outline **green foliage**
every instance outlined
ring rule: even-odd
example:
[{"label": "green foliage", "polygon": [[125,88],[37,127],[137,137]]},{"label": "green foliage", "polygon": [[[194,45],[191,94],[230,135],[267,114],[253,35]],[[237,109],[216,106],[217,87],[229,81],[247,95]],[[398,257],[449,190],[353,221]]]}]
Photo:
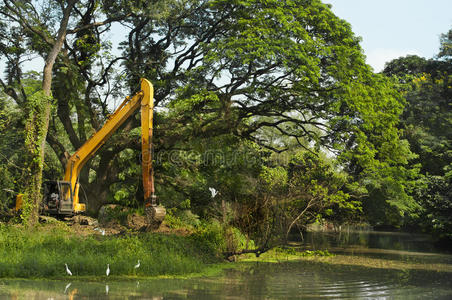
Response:
[{"label": "green foliage", "polygon": [[178,212],[173,209],[168,212],[165,218],[165,222],[169,227],[177,229],[183,229],[186,231],[195,232],[195,238],[206,243],[207,247],[214,249],[220,253],[234,253],[244,249],[254,249],[255,247],[254,241],[250,240],[247,236],[242,233],[239,228],[223,224],[214,219],[207,221],[201,220],[189,210],[185,210]]},{"label": "green foliage", "polygon": [[213,249],[217,249],[220,251],[226,249],[226,242],[223,228],[219,222],[214,221],[212,222],[206,222],[198,229],[197,234],[194,238],[198,241],[203,243],[205,247]]},{"label": "green foliage", "polygon": [[410,75],[416,76],[423,73],[427,69],[429,64],[427,60],[416,55],[407,55],[406,57],[402,57],[393,60],[385,64],[385,67],[383,71],[384,74],[398,77],[402,80]]},{"label": "green foliage", "polygon": [[224,233],[223,233],[225,240],[225,247],[222,252],[231,253],[236,253],[244,249],[254,249],[255,247],[254,241],[250,239],[240,231],[240,229],[231,226],[227,226],[229,227],[224,228]]},{"label": "green foliage", "polygon": [[259,246],[269,247],[282,243],[292,229],[304,230],[306,225],[317,220],[327,220],[331,222],[345,223],[358,220],[361,212],[361,202],[356,198],[358,194],[351,195],[347,186],[350,182],[350,178],[344,173],[335,169],[332,163],[322,154],[294,148],[291,152],[283,154],[270,156],[263,160],[259,179],[256,183],[256,190],[246,198],[235,202],[235,217],[232,222]]},{"label": "green foliage", "polygon": [[288,170],[281,166],[277,166],[272,168],[264,165],[260,174],[260,179],[264,181],[266,185],[268,185],[269,190],[282,190],[286,188],[287,188],[288,180]]},{"label": "green foliage", "polygon": [[197,228],[202,224],[200,220],[198,215],[194,214],[191,210],[187,209],[182,209],[172,208],[167,210],[167,214],[165,217],[165,222],[169,227],[174,228],[183,228],[189,230],[193,230]]},{"label": "green foliage", "polygon": [[15,183],[13,177],[10,170],[5,166],[1,165],[0,168],[0,189],[1,187],[0,194],[0,212],[2,212],[6,211],[11,207],[15,204],[14,198],[15,193],[16,194],[14,191],[15,187]]},{"label": "green foliage", "polygon": [[174,209],[167,209],[167,213],[165,217],[165,222],[169,228],[177,229],[182,228],[189,228],[190,225],[185,223],[182,219],[176,216],[175,217]]},{"label": "green foliage", "polygon": [[401,116],[401,126],[405,138],[409,141],[411,149],[417,156],[410,162],[412,169],[418,171],[420,175],[411,174],[412,181],[405,183],[404,188],[408,190],[416,201],[417,205],[414,210],[409,211],[409,217],[410,225],[420,227],[442,239],[452,239],[450,234],[452,230],[450,218],[450,171],[452,163],[452,113],[450,100],[452,96],[452,66],[450,58],[450,32],[441,36],[441,45],[438,59],[426,59],[414,56],[396,59],[386,65],[384,73],[389,76],[393,76],[400,83],[399,88],[404,94],[406,101],[406,105]]},{"label": "green foliage", "polygon": [[44,94],[44,92],[40,90],[34,93],[27,98],[25,133],[25,143],[27,165],[25,176],[27,176],[25,191],[23,199],[21,218],[25,224],[33,224],[37,222],[38,214],[41,198],[42,173],[44,168],[44,147],[47,134],[47,110],[50,109],[52,98]]},{"label": "green foliage", "polygon": [[440,49],[440,53],[439,51],[438,57],[441,58],[448,60],[450,62],[452,58],[452,29],[451,29],[446,33],[441,35],[441,36],[440,45],[441,43]]},{"label": "green foliage", "polygon": [[[363,190],[364,213],[372,224],[376,225],[376,222],[390,223],[394,225],[400,225],[400,220],[404,215],[414,211],[417,205],[410,194],[418,170],[408,164],[417,156],[410,149],[408,141],[400,139],[402,132],[399,128],[399,116],[403,110],[404,100],[401,93],[396,91],[398,84],[395,80],[388,81],[381,75],[376,75],[368,81],[369,85],[364,87],[366,97],[355,109],[362,117],[362,121],[352,125],[352,134],[349,138],[346,148],[339,157],[345,167],[345,171],[354,177],[354,181],[358,182]],[[394,217],[389,219],[384,217],[386,208],[393,212]],[[379,84],[383,84],[386,88],[378,89]],[[350,87],[353,94],[354,92],[353,83]],[[382,208],[381,213],[377,213],[378,208]],[[371,99],[381,99],[376,101]],[[380,216],[375,218],[376,214]]]},{"label": "green foliage", "polygon": [[14,204],[14,199],[20,188],[21,178],[23,170],[24,157],[23,132],[23,125],[21,119],[22,116],[18,110],[4,95],[0,95],[0,213],[6,210]]},{"label": "green foliage", "polygon": [[436,238],[446,241],[452,241],[452,217],[451,213],[452,207],[452,178],[449,176],[435,176],[427,175],[421,181],[421,183],[416,191],[416,195],[422,209],[420,209],[418,217],[416,221],[420,222],[421,227],[426,231],[433,233]]},{"label": "green foliage", "polygon": [[428,173],[434,175],[443,175],[445,172],[445,167],[452,163],[452,155],[451,151],[452,143],[452,115],[449,100],[452,95],[450,88],[452,81],[452,66],[450,74],[440,74],[439,76],[421,75],[413,80],[413,90],[406,96],[409,101],[409,106],[403,117],[406,128],[406,135],[412,145],[413,149],[419,156],[418,162],[420,162],[422,167],[421,169],[422,173]]},{"label": "green foliage", "polygon": [[[185,78],[184,87],[174,87],[176,97],[170,99],[168,107],[175,110],[175,115],[167,114],[172,128],[164,133],[177,132],[179,136],[189,136],[185,142],[178,142],[177,146],[193,149],[195,137],[217,136],[228,132],[269,148],[288,150],[295,144],[317,150],[325,146],[339,156],[344,171],[352,174],[353,178],[340,180],[341,175],[333,176],[318,161],[319,172],[326,175],[317,179],[315,173],[298,174],[290,179],[288,166],[265,165],[264,160],[257,159],[257,164],[245,170],[234,167],[203,168],[217,182],[221,182],[221,197],[227,201],[218,210],[223,214],[234,204],[235,215],[231,212],[227,220],[245,229],[247,220],[268,219],[262,223],[278,227],[281,211],[274,213],[275,202],[294,203],[289,209],[292,219],[299,215],[312,199],[320,199],[317,206],[311,206],[306,216],[300,223],[328,216],[342,221],[351,220],[360,207],[358,198],[369,191],[355,188],[352,195],[347,185],[351,188],[353,180],[365,187],[373,188],[372,184],[383,187],[386,201],[401,211],[411,209],[413,205],[404,185],[410,172],[402,168],[412,156],[407,143],[399,139],[398,118],[403,109],[403,99],[396,89],[398,83],[382,75],[374,74],[365,63],[358,39],[352,33],[349,24],[333,15],[329,8],[319,1],[290,1],[282,5],[277,1],[210,1],[208,5],[209,9],[196,20],[186,20],[200,30],[186,32],[202,42],[192,47],[202,62],[190,69],[178,68],[180,78]],[[206,37],[202,35],[204,22],[215,25],[210,30],[219,34]],[[245,232],[256,234],[268,231],[251,226]],[[185,173],[184,179],[196,173],[194,167]],[[249,149],[249,152],[261,156],[265,151]],[[246,170],[260,175],[257,181]],[[290,195],[285,199],[277,194],[285,195],[290,189]],[[173,83],[167,82],[167,88],[172,88]],[[196,198],[190,197],[196,208]],[[333,180],[333,184],[328,187],[328,180]],[[198,185],[205,187],[206,180]],[[371,184],[364,184],[367,179]]]},{"label": "green foliage", "polygon": [[197,93],[193,95],[193,91],[189,90],[190,86],[186,87],[181,87],[177,92],[177,96],[176,100],[170,103],[170,108],[172,109],[172,113],[177,114],[186,113],[191,111],[196,110],[196,108],[200,106],[207,105],[211,106],[219,102],[218,95],[210,91],[206,90],[197,91]]},{"label": "green foliage", "polygon": [[275,247],[274,250],[277,254],[278,253],[289,255],[295,255],[299,253],[295,248],[287,247]]},{"label": "green foliage", "polygon": [[33,167],[40,168],[42,167],[46,175],[55,173],[57,169],[55,162],[54,157],[48,155],[43,162],[38,152],[41,146],[42,138],[37,140],[33,139],[33,131],[39,127],[42,122],[34,123],[35,119],[34,114],[42,116],[43,104],[43,99],[47,98],[42,96],[39,77],[35,72],[29,72],[24,74],[23,85],[23,90],[28,100],[25,104],[21,106],[13,102],[11,98],[3,94],[0,97],[0,172],[2,175],[0,181],[1,211],[14,205],[15,197],[19,192],[23,193],[31,183],[31,170]]},{"label": "green foliage", "polygon": [[330,256],[334,256],[334,254],[332,254],[327,250],[308,250],[301,252],[301,256],[307,257],[314,256],[324,256],[328,257]]},{"label": "green foliage", "polygon": [[332,254],[327,250],[312,250],[298,251],[297,249],[289,247],[275,247],[274,251],[279,254],[291,255],[295,256],[308,257],[319,256],[323,256],[327,257],[330,256],[334,256],[334,254]]},{"label": "green foliage", "polygon": [[290,162],[290,191],[295,199],[289,204],[289,211],[295,208],[296,214],[291,218],[294,218],[304,211],[297,222],[302,227],[307,224],[323,218],[335,222],[344,222],[356,220],[361,210],[361,203],[357,199],[353,199],[346,189],[346,185],[350,179],[342,172],[335,170],[333,166],[326,158],[307,151],[302,151],[295,154]]},{"label": "green foliage", "polygon": [[[444,61],[429,60],[418,58],[417,64],[403,64],[407,58],[400,58],[390,63],[385,70],[387,75],[399,75],[398,79],[404,83],[400,88],[404,90],[406,100],[407,104],[401,117],[401,126],[404,131],[404,135],[409,142],[412,150],[418,155],[417,159],[412,162],[415,164],[420,164],[422,174],[444,175],[445,169],[452,161],[450,150],[451,145],[452,117],[449,100],[451,96],[450,88],[451,84],[452,65]],[[403,65],[397,73],[393,73],[392,65]]]}]

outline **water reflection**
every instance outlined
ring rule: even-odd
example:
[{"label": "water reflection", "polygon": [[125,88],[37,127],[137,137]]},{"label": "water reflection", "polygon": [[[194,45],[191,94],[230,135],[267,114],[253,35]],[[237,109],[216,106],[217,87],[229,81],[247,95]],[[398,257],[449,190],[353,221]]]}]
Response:
[{"label": "water reflection", "polygon": [[64,293],[65,295],[68,289],[71,285],[73,283],[68,283],[65,287]]},{"label": "water reflection", "polygon": [[348,231],[332,232],[308,232],[303,235],[303,240],[300,237],[300,235],[292,235],[291,237],[293,241],[303,241],[303,243],[315,250],[320,249],[327,249],[339,247],[348,247],[353,246],[358,247],[404,251],[419,252],[439,252],[440,250],[435,248],[430,237],[427,235],[396,232],[359,231],[347,230]]},{"label": "water reflection", "polygon": [[432,242],[429,236],[420,234],[413,234],[394,232],[356,231],[344,231],[340,232],[308,232],[303,235],[303,240],[301,240],[299,235],[290,236],[293,242],[303,249],[318,250],[323,250],[328,249],[331,253],[363,256],[375,258],[386,258],[413,262],[430,263],[443,263],[452,264],[452,255],[441,249],[436,248]]}]

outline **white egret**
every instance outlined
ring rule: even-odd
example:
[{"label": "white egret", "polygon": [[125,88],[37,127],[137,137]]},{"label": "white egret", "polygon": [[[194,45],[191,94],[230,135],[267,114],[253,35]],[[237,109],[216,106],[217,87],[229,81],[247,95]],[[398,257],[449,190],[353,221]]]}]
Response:
[{"label": "white egret", "polygon": [[134,267],[134,269],[136,269],[140,267],[140,260],[138,260],[138,262]]},{"label": "white egret", "polygon": [[104,237],[105,233],[105,230],[97,227],[92,230],[99,231]]},{"label": "white egret", "polygon": [[69,269],[67,263],[65,263],[66,269],[67,274],[71,276],[72,276],[72,273]]},{"label": "white egret", "polygon": [[109,276],[110,272],[109,264],[107,264],[106,276]]},{"label": "white egret", "polygon": [[211,193],[211,197],[213,198],[218,194],[218,190],[217,192],[213,187],[209,187],[209,189]]}]

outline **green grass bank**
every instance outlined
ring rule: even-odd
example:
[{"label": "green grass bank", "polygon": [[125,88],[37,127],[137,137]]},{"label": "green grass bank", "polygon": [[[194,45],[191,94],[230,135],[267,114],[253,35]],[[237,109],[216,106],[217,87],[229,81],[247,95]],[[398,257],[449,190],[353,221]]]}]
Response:
[{"label": "green grass bank", "polygon": [[[82,237],[70,232],[66,226],[41,226],[31,231],[19,226],[4,225],[0,223],[0,277],[15,278],[63,278],[68,276],[65,269],[65,263],[67,263],[73,275],[87,277],[92,279],[105,277],[107,265],[110,264],[110,277],[119,277],[136,276],[143,277],[166,276],[178,276],[205,272],[213,265],[222,261],[217,252],[218,247],[215,235],[208,231],[202,231],[186,236],[182,236],[171,234],[145,233],[116,236],[103,236],[95,235]],[[134,270],[134,266],[140,259],[140,267]]]},{"label": "green grass bank", "polygon": [[[417,259],[411,258],[403,259],[377,258],[349,255],[333,255],[327,251],[302,251],[291,248],[275,248],[257,258],[253,254],[241,255],[237,263],[225,263],[222,252],[225,248],[225,239],[220,227],[212,225],[202,226],[188,235],[181,235],[161,233],[134,233],[112,236],[93,235],[81,236],[64,223],[59,223],[51,225],[40,225],[32,230],[25,230],[22,226],[0,224],[0,278],[67,279],[65,263],[67,263],[74,277],[80,280],[101,281],[106,279],[105,271],[109,263],[111,272],[109,278],[122,280],[130,278],[181,277],[215,274],[225,267],[241,268],[257,262],[280,263],[290,261],[301,260],[308,264],[339,265],[346,267],[358,267],[400,270],[420,270],[452,273],[451,264],[428,260],[429,256]],[[133,268],[139,259],[141,263],[138,269]]]}]

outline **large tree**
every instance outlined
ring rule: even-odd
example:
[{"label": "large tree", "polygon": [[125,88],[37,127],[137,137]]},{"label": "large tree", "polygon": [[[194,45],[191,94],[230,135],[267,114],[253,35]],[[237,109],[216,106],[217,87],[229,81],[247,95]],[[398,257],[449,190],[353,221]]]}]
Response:
[{"label": "large tree", "polygon": [[[8,66],[7,74],[7,82],[0,81],[4,91],[15,100],[17,104],[23,107],[27,119],[25,128],[26,136],[25,141],[28,163],[26,175],[28,179],[26,183],[23,217],[26,222],[34,224],[37,220],[41,196],[40,192],[45,154],[45,147],[52,108],[54,87],[52,83],[54,76],[55,64],[64,60],[68,55],[68,34],[73,36],[76,41],[82,39],[89,35],[87,31],[94,31],[106,26],[115,20],[123,18],[122,15],[110,18],[104,15],[105,20],[98,22],[94,16],[100,2],[71,0],[67,1],[52,1],[44,3],[31,1],[12,1],[4,0],[0,6],[0,13],[2,25],[1,34],[2,39],[1,54]],[[44,64],[41,79],[41,88],[30,94],[26,93],[23,84],[22,65],[24,56],[33,56],[36,55],[42,57]],[[68,99],[59,98],[59,102],[67,103]],[[85,36],[77,36],[79,32],[84,32]]]},{"label": "large tree", "polygon": [[[116,96],[134,91],[140,77],[149,78],[156,86],[155,103],[159,110],[156,116],[156,154],[162,157],[164,152],[174,149],[190,150],[192,139],[228,135],[250,140],[264,147],[278,151],[286,150],[285,144],[271,142],[265,132],[270,127],[302,147],[326,148],[345,159],[356,172],[378,173],[382,176],[388,176],[387,168],[404,162],[404,145],[398,140],[397,119],[402,107],[390,81],[382,76],[373,74],[370,67],[366,65],[359,40],[352,32],[349,24],[335,16],[329,7],[318,0],[272,1],[223,1],[191,0],[187,1],[161,1],[157,3],[109,1],[88,2],[74,6],[71,25],[67,32],[68,36],[57,60],[53,93],[57,106],[57,116],[51,124],[47,140],[64,166],[66,154],[81,145],[92,131],[99,128],[110,112],[112,99]],[[123,134],[114,136],[85,169],[80,179],[88,188],[91,207],[95,209],[107,200],[110,185],[120,189],[122,183],[137,182],[136,172],[121,172],[121,168],[139,164],[138,155],[125,149],[139,150],[135,128],[140,124],[132,117],[123,127]],[[124,38],[116,33],[115,40],[120,42],[121,53],[109,49],[106,40],[110,22],[120,20],[121,25],[116,32],[124,32]],[[165,166],[157,164],[157,181],[164,185],[170,185],[164,174]],[[27,40],[32,46],[45,44],[45,40],[34,34]],[[50,22],[41,21],[49,26],[47,32],[57,32]],[[62,11],[58,8],[48,6],[49,11]],[[98,21],[98,13],[105,17],[105,21]]]},{"label": "large tree", "polygon": [[72,9],[76,1],[71,0],[66,3],[61,3],[58,7],[59,13],[57,19],[53,21],[59,20],[58,25],[55,26],[56,30],[50,32],[41,24],[46,21],[36,10],[31,3],[15,1],[3,1],[0,11],[4,19],[12,23],[10,31],[13,32],[18,27],[20,33],[39,38],[47,45],[40,53],[44,59],[44,65],[42,79],[42,90],[28,97],[26,103],[27,107],[26,136],[25,143],[28,156],[28,174],[29,178],[26,189],[23,216],[25,220],[31,224],[36,223],[38,216],[38,210],[41,199],[41,195],[40,191],[41,187],[44,161],[44,152],[50,116],[52,102],[51,98],[51,90],[53,75],[53,66],[66,38],[67,29]]},{"label": "large tree", "polygon": [[377,159],[396,163],[405,154],[400,152],[395,156],[390,152],[391,147],[402,148],[398,140],[396,124],[403,105],[398,102],[400,95],[391,87],[392,83],[384,77],[372,73],[370,67],[365,64],[359,41],[353,34],[348,23],[336,17],[327,6],[318,1],[287,1],[282,4],[278,1],[194,1],[178,14],[172,14],[166,23],[136,24],[125,49],[126,56],[132,59],[127,65],[132,83],[141,73],[155,78],[157,87],[156,104],[168,107],[173,111],[166,123],[162,123],[161,128],[167,134],[177,134],[174,138],[165,138],[165,148],[189,136],[231,133],[254,141],[263,146],[283,151],[285,147],[278,147],[266,140],[262,130],[270,126],[299,142],[302,147],[304,139],[338,152],[347,152],[355,155],[360,162],[369,166]]}]

